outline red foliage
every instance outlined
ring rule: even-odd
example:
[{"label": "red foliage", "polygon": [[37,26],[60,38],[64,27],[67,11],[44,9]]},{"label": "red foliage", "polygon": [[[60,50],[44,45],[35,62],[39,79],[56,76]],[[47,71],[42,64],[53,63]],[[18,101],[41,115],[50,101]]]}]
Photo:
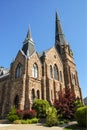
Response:
[{"label": "red foliage", "polygon": [[70,88],[65,88],[67,89],[63,89],[62,91],[57,92],[58,96],[58,100],[57,98],[54,102],[54,105],[58,111],[58,114],[62,114],[62,117],[67,119],[71,119],[75,117],[74,116],[76,108],[75,101],[78,99],[75,98],[75,94],[73,92]]},{"label": "red foliage", "polygon": [[37,112],[34,110],[25,110],[23,118],[25,119],[29,119],[33,118],[37,116]]},{"label": "red foliage", "polygon": [[29,119],[33,118],[37,116],[37,112],[34,110],[16,110],[16,114],[22,119]]},{"label": "red foliage", "polygon": [[18,109],[17,108],[16,113],[19,117],[20,118],[22,119],[24,114],[24,110],[20,110]]}]

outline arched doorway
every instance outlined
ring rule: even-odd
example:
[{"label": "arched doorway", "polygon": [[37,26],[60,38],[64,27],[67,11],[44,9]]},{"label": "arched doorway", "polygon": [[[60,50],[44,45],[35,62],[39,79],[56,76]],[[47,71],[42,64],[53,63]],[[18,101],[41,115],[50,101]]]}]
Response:
[{"label": "arched doorway", "polygon": [[18,110],[19,106],[19,96],[17,94],[14,99],[14,105]]}]

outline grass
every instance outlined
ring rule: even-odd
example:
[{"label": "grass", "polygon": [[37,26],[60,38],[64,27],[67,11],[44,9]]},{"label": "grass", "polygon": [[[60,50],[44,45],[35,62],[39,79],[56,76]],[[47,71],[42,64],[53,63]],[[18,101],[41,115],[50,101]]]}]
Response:
[{"label": "grass", "polygon": [[63,130],[87,130],[87,128],[81,127],[77,125],[79,124],[73,124],[75,125],[71,125],[69,126],[64,128]]}]

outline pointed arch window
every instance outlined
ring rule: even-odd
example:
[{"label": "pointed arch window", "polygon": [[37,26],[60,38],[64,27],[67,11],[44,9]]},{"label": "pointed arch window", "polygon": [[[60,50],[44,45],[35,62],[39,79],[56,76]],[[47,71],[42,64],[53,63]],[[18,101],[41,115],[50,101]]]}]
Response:
[{"label": "pointed arch window", "polygon": [[15,78],[22,77],[22,64],[19,63],[17,66],[15,74]]},{"label": "pointed arch window", "polygon": [[18,110],[19,106],[19,96],[17,94],[14,99],[14,105]]},{"label": "pointed arch window", "polygon": [[41,91],[37,90],[37,99],[40,99],[40,92]]},{"label": "pointed arch window", "polygon": [[62,82],[63,81],[62,78],[62,71],[60,71],[60,81]]},{"label": "pointed arch window", "polygon": [[55,63],[54,68],[54,78],[55,80],[59,80],[59,74],[57,65]]},{"label": "pointed arch window", "polygon": [[34,101],[35,95],[35,91],[36,90],[32,89],[31,94],[31,99],[33,103]]},{"label": "pointed arch window", "polygon": [[53,74],[52,70],[52,66],[50,64],[50,76],[52,79],[53,75],[52,72]]},{"label": "pointed arch window", "polygon": [[38,76],[38,67],[36,63],[33,64],[32,72],[32,76],[35,78],[39,77]]}]

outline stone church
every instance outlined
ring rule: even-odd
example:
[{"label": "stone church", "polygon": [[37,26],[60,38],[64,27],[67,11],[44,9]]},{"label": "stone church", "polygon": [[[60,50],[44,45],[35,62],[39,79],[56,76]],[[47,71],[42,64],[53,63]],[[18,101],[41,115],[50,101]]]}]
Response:
[{"label": "stone church", "polygon": [[40,99],[48,100],[52,105],[54,100],[54,99],[58,98],[57,92],[62,89],[66,87],[71,87],[76,96],[80,97],[82,100],[81,90],[79,85],[78,76],[75,63],[74,62],[73,54],[69,44],[66,40],[63,32],[59,17],[58,18],[58,14],[56,11],[55,26],[55,43],[53,47],[42,52],[43,53],[38,53],[35,49],[35,45],[29,29],[28,30],[27,35],[23,43],[22,49],[18,51],[18,53],[14,60],[11,64],[9,69],[5,69],[2,67],[0,67],[0,113],[2,116],[8,113],[11,108],[14,104],[17,108],[22,110],[25,109],[31,109],[33,102],[35,98]]}]

